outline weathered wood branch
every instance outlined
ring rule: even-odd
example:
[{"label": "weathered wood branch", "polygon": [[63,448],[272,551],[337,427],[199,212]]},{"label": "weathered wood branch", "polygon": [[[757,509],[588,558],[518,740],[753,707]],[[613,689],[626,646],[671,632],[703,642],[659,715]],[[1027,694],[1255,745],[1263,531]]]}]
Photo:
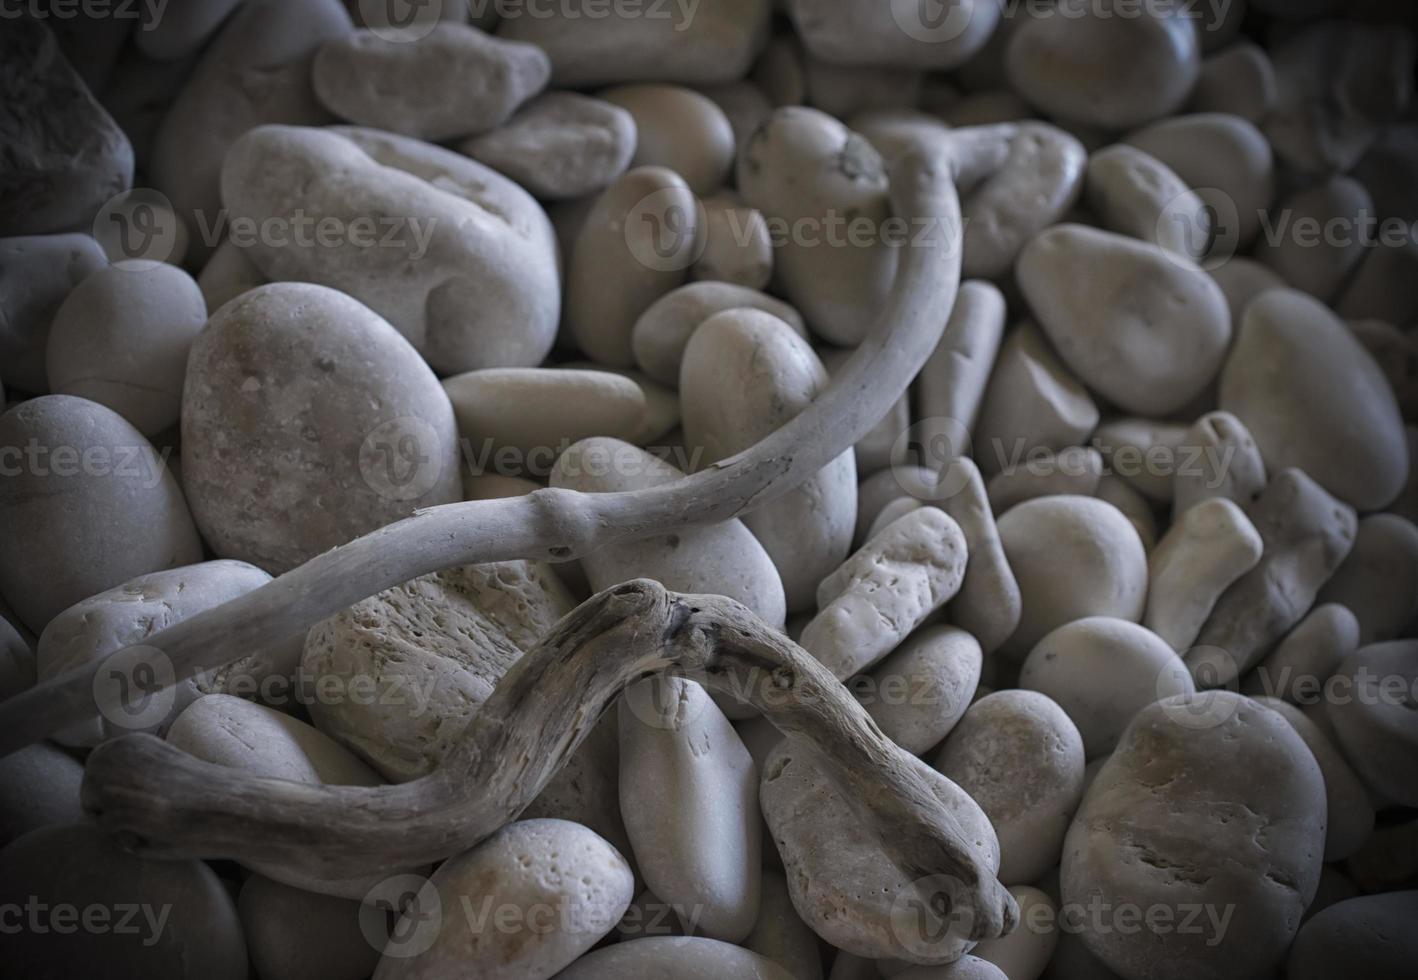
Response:
[{"label": "weathered wood branch", "polygon": [[140,854],[162,857],[228,858],[278,864],[328,879],[394,872],[437,861],[476,845],[518,815],[562,767],[605,710],[629,684],[662,673],[685,675],[748,700],[785,734],[812,743],[842,793],[909,880],[944,873],[964,883],[976,940],[997,936],[1014,927],[1018,912],[1010,894],[976,858],[957,822],[916,772],[915,759],[885,736],[840,682],[810,655],[730,598],[671,594],[653,581],[639,580],[603,591],[567,616],[506,675],[436,772],[412,783],[375,788],[318,786],[258,778],[198,760],[149,735],[134,735],[107,742],[90,755],[83,790],[84,803],[107,829]]}]

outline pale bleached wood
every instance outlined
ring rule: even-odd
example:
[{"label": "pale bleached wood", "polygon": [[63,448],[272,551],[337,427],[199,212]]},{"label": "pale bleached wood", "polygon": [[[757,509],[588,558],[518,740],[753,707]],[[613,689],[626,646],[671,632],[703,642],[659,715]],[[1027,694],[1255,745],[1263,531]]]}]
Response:
[{"label": "pale bleached wood", "polygon": [[[799,485],[871,431],[906,389],[934,349],[956,298],[961,266],[961,216],[949,157],[908,153],[893,166],[891,188],[893,211],[911,222],[910,245],[902,247],[896,282],[875,328],[817,402],[787,424],[746,451],[669,485],[623,493],[591,494],[548,488],[520,498],[467,502],[431,508],[323,554],[244,596],[167,628],[146,641],[172,661],[177,680],[230,663],[251,651],[295,635],[361,599],[423,574],[464,564],[519,559],[565,559],[579,557],[615,541],[666,533],[680,527],[722,522]],[[0,704],[0,757],[97,713],[92,686],[103,662],[79,667]]]},{"label": "pale bleached wood", "polygon": [[168,858],[226,858],[277,864],[319,877],[342,878],[397,872],[440,860],[473,846],[517,817],[569,758],[603,712],[629,684],[664,672],[689,677],[754,704],[781,731],[814,747],[832,779],[908,880],[948,874],[962,884],[975,939],[992,938],[1012,929],[1019,913],[1008,891],[974,855],[960,826],[918,772],[919,761],[889,740],[839,681],[813,657],[730,598],[672,594],[653,581],[639,580],[604,590],[567,616],[505,676],[436,772],[412,783],[371,788],[318,786],[255,777],[195,759],[151,735],[132,735],[102,744],[88,759],[82,800],[103,826],[139,854]]}]

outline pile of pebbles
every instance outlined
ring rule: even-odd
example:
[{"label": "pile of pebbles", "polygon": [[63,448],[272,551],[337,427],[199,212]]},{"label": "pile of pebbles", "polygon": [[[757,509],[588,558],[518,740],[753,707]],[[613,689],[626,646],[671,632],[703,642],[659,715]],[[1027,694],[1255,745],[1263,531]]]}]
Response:
[{"label": "pile of pebbles", "polygon": [[[728,522],[613,544],[578,561],[471,564],[418,577],[139,705],[96,688],[94,718],[0,759],[0,971],[28,978],[741,980],[1321,980],[1418,975],[1418,351],[1418,115],[1413,12],[1383,0],[1070,0],[1005,5],[992,0],[717,0],[713,3],[216,0],[78,6],[37,0],[0,22],[0,383],[0,698],[8,698],[259,588],[315,556],[433,505],[517,497],[548,487],[590,493],[659,487],[745,451],[817,401],[883,310],[905,248],[950,244],[965,278],[927,365],[870,434],[802,484]],[[908,880],[855,817],[851,787],[744,702],[682,677],[637,682],[528,810],[477,847],[408,873],[327,880],[265,861],[147,859],[102,831],[80,802],[85,754],[137,730],[217,765],[308,785],[385,786],[433,774],[508,669],[590,595],[635,578],[735,599],[823,663],[902,749],[1021,908],[1017,929],[978,944],[950,909],[951,881]],[[893,162],[922,153],[953,173],[965,221],[947,228],[891,212]]]}]

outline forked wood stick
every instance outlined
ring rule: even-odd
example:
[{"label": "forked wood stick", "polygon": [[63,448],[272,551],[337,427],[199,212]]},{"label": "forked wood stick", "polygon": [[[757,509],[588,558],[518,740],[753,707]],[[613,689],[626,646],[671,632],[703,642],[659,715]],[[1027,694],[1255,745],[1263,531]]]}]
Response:
[{"label": "forked wood stick", "polygon": [[974,856],[957,821],[919,775],[917,760],[886,737],[841,683],[810,655],[730,598],[672,594],[653,581],[637,580],[603,591],[577,608],[513,666],[434,773],[403,785],[375,787],[316,786],[252,776],[198,760],[150,735],[132,735],[104,743],[90,755],[82,799],[104,827],[137,853],[160,857],[230,858],[283,865],[319,877],[342,878],[403,871],[470,848],[515,818],[560,769],[614,699],[635,681],[661,673],[686,675],[749,701],[782,731],[814,745],[830,777],[908,880],[944,874],[963,882],[975,939],[994,938],[1013,928],[1019,912],[1010,894]]},{"label": "forked wood stick", "polygon": [[[728,520],[800,484],[871,431],[896,402],[933,351],[957,295],[961,264],[961,217],[950,158],[910,152],[893,165],[891,195],[894,213],[916,223],[909,246],[901,247],[897,276],[887,303],[872,332],[818,400],[796,418],[746,451],[671,484],[628,492],[593,494],[547,488],[522,497],[459,503],[430,508],[318,556],[244,596],[180,622],[154,635],[144,644],[168,656],[177,682],[299,633],[359,600],[424,574],[465,564],[519,559],[562,560],[583,556],[612,542]],[[93,683],[102,661],[69,671],[0,704],[0,757],[97,714]]]}]

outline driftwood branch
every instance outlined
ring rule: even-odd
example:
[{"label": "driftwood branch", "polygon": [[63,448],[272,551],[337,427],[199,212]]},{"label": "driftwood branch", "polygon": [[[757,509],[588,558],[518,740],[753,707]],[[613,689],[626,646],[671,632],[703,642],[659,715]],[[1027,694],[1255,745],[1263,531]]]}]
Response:
[{"label": "driftwood branch", "polygon": [[[613,542],[728,520],[797,486],[862,438],[889,412],[934,349],[956,298],[961,266],[961,220],[950,158],[912,153],[893,166],[891,192],[894,213],[932,231],[901,248],[897,279],[875,329],[820,398],[802,414],[748,450],[669,485],[629,492],[592,494],[548,488],[523,497],[460,503],[431,508],[323,554],[246,595],[169,627],[146,641],[172,660],[175,681],[228,664],[251,651],[294,636],[355,602],[423,574],[465,564],[519,559],[562,560],[579,557]],[[56,677],[0,704],[0,757],[97,714],[92,687],[102,661]]]},{"label": "driftwood branch", "polygon": [[282,865],[328,879],[394,872],[437,861],[473,846],[516,817],[562,767],[608,706],[630,683],[662,673],[686,675],[748,700],[785,734],[811,742],[843,794],[908,879],[946,873],[964,883],[976,939],[993,938],[1013,928],[1018,911],[1009,893],[975,857],[959,824],[920,777],[912,757],[886,737],[836,678],[814,658],[730,598],[671,594],[657,583],[640,579],[602,592],[568,615],[506,675],[436,772],[412,783],[374,788],[317,786],[254,777],[195,759],[152,736],[134,735],[107,742],[90,755],[83,790],[83,802],[109,831],[138,853],[160,857],[234,858]]}]

